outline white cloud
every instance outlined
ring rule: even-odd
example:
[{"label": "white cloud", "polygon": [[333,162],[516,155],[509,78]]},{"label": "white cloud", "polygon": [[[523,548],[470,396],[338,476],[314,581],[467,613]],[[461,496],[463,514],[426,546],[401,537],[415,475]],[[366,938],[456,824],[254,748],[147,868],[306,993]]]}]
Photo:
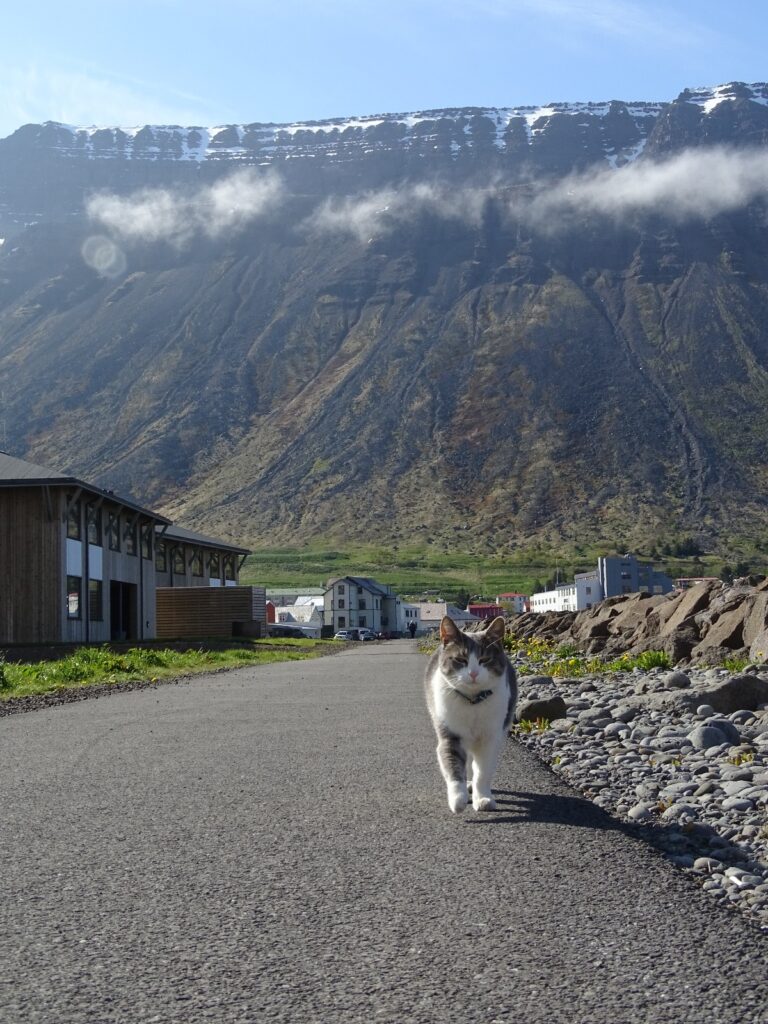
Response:
[{"label": "white cloud", "polygon": [[598,214],[617,219],[637,214],[658,213],[673,221],[708,218],[742,207],[759,198],[768,197],[768,151],[755,149],[742,150],[715,147],[706,149],[689,149],[662,161],[641,160],[617,170],[606,169],[587,174],[572,176],[538,193],[529,204],[518,203],[515,213],[540,225],[555,229],[575,215]]},{"label": "white cloud", "polygon": [[304,223],[311,231],[354,234],[361,242],[387,231],[397,224],[409,220],[420,212],[429,212],[440,218],[461,221],[475,226],[479,224],[486,199],[493,194],[493,189],[466,188],[458,189],[436,184],[419,183],[394,189],[369,192],[359,196],[330,199],[321,205]]},{"label": "white cloud", "polygon": [[280,180],[273,174],[259,174],[253,170],[243,170],[208,186],[189,193],[160,189],[146,189],[126,197],[109,193],[97,194],[87,202],[87,211],[90,218],[112,234],[128,241],[150,242],[163,241],[179,247],[189,242],[195,235],[202,234],[212,238],[241,229],[253,220],[270,212],[281,203],[283,188]]}]

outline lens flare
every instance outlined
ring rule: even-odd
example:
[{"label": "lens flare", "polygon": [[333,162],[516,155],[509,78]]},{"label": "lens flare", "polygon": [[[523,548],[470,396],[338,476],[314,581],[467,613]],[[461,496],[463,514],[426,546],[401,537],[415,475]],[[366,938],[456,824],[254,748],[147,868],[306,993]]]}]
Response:
[{"label": "lens flare", "polygon": [[86,239],[81,249],[81,253],[85,263],[103,277],[116,278],[125,272],[126,266],[126,258],[121,248],[108,237],[101,235],[94,235]]}]

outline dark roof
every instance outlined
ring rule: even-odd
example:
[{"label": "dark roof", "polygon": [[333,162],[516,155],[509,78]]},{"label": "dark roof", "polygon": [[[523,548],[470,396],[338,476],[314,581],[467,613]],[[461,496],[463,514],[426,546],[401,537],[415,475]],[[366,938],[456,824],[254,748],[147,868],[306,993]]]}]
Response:
[{"label": "dark roof", "polygon": [[71,475],[66,474],[19,459],[0,451],[0,487],[29,486],[72,486],[113,501],[118,504],[132,509],[152,518],[157,522],[165,524],[171,522],[167,518],[138,504],[134,500],[117,495],[113,491],[103,489]]},{"label": "dark roof", "polygon": [[173,524],[161,531],[161,536],[166,539],[179,541],[197,545],[219,549],[241,554],[249,554],[250,550],[219,539],[214,538],[186,529],[177,525]]},{"label": "dark roof", "polygon": [[345,576],[329,580],[326,588],[326,592],[332,588],[340,580],[348,580],[356,586],[361,586],[365,589],[374,594],[386,597],[390,597],[394,596],[388,585],[381,584],[370,578],[354,576]]}]

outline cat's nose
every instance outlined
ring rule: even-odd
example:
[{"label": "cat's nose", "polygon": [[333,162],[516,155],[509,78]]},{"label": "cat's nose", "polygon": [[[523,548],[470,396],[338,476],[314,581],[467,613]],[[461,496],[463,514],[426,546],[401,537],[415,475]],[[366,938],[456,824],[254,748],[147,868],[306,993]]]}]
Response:
[{"label": "cat's nose", "polygon": [[479,674],[478,670],[470,670],[469,674],[473,682],[476,681],[478,674]]}]

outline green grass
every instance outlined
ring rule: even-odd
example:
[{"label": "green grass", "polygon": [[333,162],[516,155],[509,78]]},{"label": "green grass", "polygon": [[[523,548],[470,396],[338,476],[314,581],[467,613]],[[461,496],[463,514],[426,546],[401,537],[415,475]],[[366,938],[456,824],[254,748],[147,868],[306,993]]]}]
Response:
[{"label": "green grass", "polygon": [[106,647],[81,648],[63,659],[28,663],[7,661],[0,656],[0,700],[98,684],[112,685],[131,680],[153,681],[220,669],[311,658],[339,649],[338,642],[280,638],[239,643],[230,646],[200,647],[181,651],[168,648],[132,648],[125,651],[116,651]]},{"label": "green grass", "polygon": [[[246,560],[240,575],[241,583],[276,588],[323,587],[330,577],[346,575],[368,576],[390,585],[403,597],[412,598],[431,594],[449,600],[460,594],[493,599],[500,592],[532,593],[536,582],[543,584],[559,569],[561,580],[571,580],[575,572],[596,568],[598,555],[612,553],[605,548],[580,548],[576,551],[556,548],[530,547],[504,555],[471,549],[471,538],[457,537],[455,550],[446,553],[427,546],[404,545],[391,547],[351,545],[341,548],[316,545],[299,548],[272,548],[254,551]],[[640,560],[652,561],[656,567],[674,578],[678,576],[718,575],[724,563],[723,557],[704,555],[699,560],[655,557],[639,550],[636,554]],[[765,571],[765,567],[754,564],[754,571]]]}]

